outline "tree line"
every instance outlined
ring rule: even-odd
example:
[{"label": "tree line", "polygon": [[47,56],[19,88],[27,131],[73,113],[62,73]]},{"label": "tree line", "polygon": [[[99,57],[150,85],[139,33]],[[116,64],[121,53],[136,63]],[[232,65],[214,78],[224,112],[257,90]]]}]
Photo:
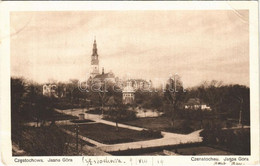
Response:
[{"label": "tree line", "polygon": [[[241,85],[226,85],[221,82],[217,81],[204,82],[198,86],[189,88],[184,91],[183,85],[180,77],[168,79],[165,87],[152,92],[145,92],[138,90],[135,93],[135,103],[130,107],[138,107],[142,109],[150,109],[160,111],[170,115],[173,121],[176,115],[182,117],[190,111],[183,109],[188,100],[192,98],[198,98],[202,102],[210,106],[212,114],[232,120],[238,120],[241,115],[243,124],[249,124],[250,120],[250,98],[249,100],[250,90],[248,87]],[[11,107],[13,119],[19,115],[21,120],[32,120],[41,121],[52,115],[53,108],[66,109],[96,107],[110,107],[109,99],[113,96],[113,105],[122,105],[122,93],[119,91],[115,91],[110,84],[106,85],[106,91],[98,92],[83,92],[78,87],[78,80],[71,80],[66,83],[59,82],[55,83],[57,86],[56,92],[60,98],[48,97],[42,95],[42,85],[34,82],[29,82],[21,78],[11,78]]]}]

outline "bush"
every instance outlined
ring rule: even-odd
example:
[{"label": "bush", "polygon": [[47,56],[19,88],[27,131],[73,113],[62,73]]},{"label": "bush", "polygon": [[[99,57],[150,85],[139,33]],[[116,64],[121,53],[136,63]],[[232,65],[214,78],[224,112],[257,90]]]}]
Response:
[{"label": "bush", "polygon": [[113,121],[127,121],[134,120],[138,117],[136,117],[136,112],[128,110],[123,110],[119,109],[121,110],[109,110],[104,112],[106,112],[105,115],[105,119]]},{"label": "bush", "polygon": [[66,101],[59,101],[55,103],[54,102],[54,107],[58,109],[64,110],[68,109],[72,109],[73,107],[73,106],[70,102]]},{"label": "bush", "polygon": [[203,130],[200,134],[203,138],[203,143],[210,145],[217,146],[227,149],[232,152],[236,154],[243,155],[249,155],[250,153],[250,130],[248,129],[229,129],[225,130],[217,129],[205,129],[207,130]]},{"label": "bush", "polygon": [[134,142],[134,139],[128,138],[119,138],[121,139],[108,140],[104,140],[104,143],[109,144],[116,144],[130,142]]},{"label": "bush", "polygon": [[78,120],[80,119],[76,119],[74,120],[70,120],[70,122],[75,123],[81,123],[94,122],[94,121],[88,119]]},{"label": "bush", "polygon": [[126,121],[130,120],[134,120],[138,117],[136,117],[136,112],[127,110],[124,110],[120,112],[121,116],[121,120],[126,120]]},{"label": "bush", "polygon": [[189,127],[190,128],[176,128],[170,127],[165,129],[166,131],[174,133],[187,134],[192,133],[190,132],[195,131],[193,129]]},{"label": "bush", "polygon": [[[12,140],[12,141],[17,142],[21,141],[22,145],[21,148],[25,150],[27,152],[32,156],[57,156],[68,155],[68,149],[73,140],[74,140],[72,136],[66,134],[60,130],[57,126],[53,125],[53,126],[34,128],[36,127],[24,127],[22,134],[19,138],[15,138],[15,135]],[[12,133],[13,136],[17,133]]]},{"label": "bush", "polygon": [[55,103],[54,101],[54,106],[55,108],[63,110],[77,108],[83,108],[85,107],[85,103],[81,102],[77,103],[78,102],[73,101],[73,104],[69,99],[63,98],[61,99],[56,99]]},{"label": "bush", "polygon": [[193,128],[196,128],[195,124],[190,121],[192,120],[175,120],[174,125],[174,126],[167,125],[169,126],[165,128],[165,130],[171,132],[176,133],[187,134],[192,132],[196,129]]},{"label": "bush", "polygon": [[226,128],[231,128],[232,126],[232,122],[228,121],[226,121]]}]

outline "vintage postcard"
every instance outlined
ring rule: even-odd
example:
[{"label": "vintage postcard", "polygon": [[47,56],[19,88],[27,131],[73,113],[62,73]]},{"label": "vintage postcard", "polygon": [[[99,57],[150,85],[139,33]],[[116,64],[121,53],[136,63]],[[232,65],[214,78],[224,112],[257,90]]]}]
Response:
[{"label": "vintage postcard", "polygon": [[0,4],[1,18],[1,84],[1,162],[5,165],[78,165],[95,166],[99,165],[156,166],[185,165],[259,165],[259,65],[258,42],[258,1],[224,2],[107,2],[66,2],[4,2]]}]

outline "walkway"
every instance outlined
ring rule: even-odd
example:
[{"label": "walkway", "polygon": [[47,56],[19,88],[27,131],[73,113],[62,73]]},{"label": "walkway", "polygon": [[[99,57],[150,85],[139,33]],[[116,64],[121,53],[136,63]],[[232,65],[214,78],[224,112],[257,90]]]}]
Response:
[{"label": "walkway", "polygon": [[[121,150],[136,149],[165,146],[174,145],[191,143],[202,142],[202,139],[199,134],[202,130],[199,130],[189,134],[179,134],[167,132],[162,132],[163,138],[150,140],[134,142],[115,144],[113,144],[109,145],[100,143],[85,137],[81,136],[80,135],[80,139],[82,139],[96,145],[96,148],[100,149],[107,152],[117,151]],[[113,126],[115,126],[115,122],[113,122],[101,119],[100,115],[89,114],[85,113],[85,117],[98,123],[101,123]],[[132,126],[124,124],[118,124],[119,127],[131,129],[140,131],[144,129],[144,128]],[[82,113],[82,109],[76,109],[73,111],[62,111],[62,113],[66,113],[70,115],[77,116],[78,116],[78,114]],[[55,110],[59,112],[61,111],[59,110]],[[83,124],[85,123],[80,123]]]},{"label": "walkway", "polygon": [[202,138],[199,136],[199,132],[201,131],[194,131],[196,132],[186,135],[169,133],[164,132],[164,137],[160,139],[156,139],[145,141],[134,142],[118,144],[108,145],[102,146],[98,146],[100,149],[105,151],[108,152],[123,150],[136,149],[148,148],[155,147],[167,146],[174,145],[191,143],[202,142]]},{"label": "walkway", "polygon": [[[138,149],[167,146],[174,145],[191,143],[195,143],[202,142],[202,137],[200,137],[200,132],[203,130],[199,130],[193,132],[189,134],[179,134],[167,132],[161,132],[164,138],[143,141],[115,144],[107,145],[109,144],[103,144],[96,141],[88,138],[81,135],[79,135],[79,138],[90,143],[95,145],[95,147],[91,147],[87,146],[84,148],[89,148],[89,150],[91,150],[96,149],[98,153],[101,150],[107,152],[119,151],[120,150]],[[81,113],[85,114],[85,118],[88,119],[95,121],[93,122],[80,123],[80,125],[84,124],[97,123],[101,123],[113,126],[115,126],[115,122],[107,121],[108,120],[103,120],[100,115],[91,114],[85,113],[86,110],[79,109],[69,110],[60,110],[56,109],[58,112],[70,115],[77,116]],[[122,128],[126,128],[140,131],[144,129],[145,128],[137,127],[133,126],[119,123],[118,126]],[[73,123],[68,120],[63,120],[65,121],[56,121],[56,124],[61,125],[75,125],[75,123]],[[64,130],[66,133],[74,136],[76,134],[67,130]],[[31,123],[26,124],[28,125],[37,125],[35,124],[37,123],[33,122]],[[244,128],[249,128],[249,126],[244,126]],[[231,129],[235,129],[237,128],[233,128]]]}]

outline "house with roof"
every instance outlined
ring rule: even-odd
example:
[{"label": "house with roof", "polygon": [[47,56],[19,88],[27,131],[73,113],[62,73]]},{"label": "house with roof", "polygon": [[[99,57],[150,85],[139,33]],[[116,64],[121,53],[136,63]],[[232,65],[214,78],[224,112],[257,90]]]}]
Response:
[{"label": "house with roof", "polygon": [[42,94],[45,96],[52,97],[55,96],[53,97],[58,97],[57,94],[56,89],[57,91],[57,86],[54,84],[44,84],[43,87]]},{"label": "house with roof", "polygon": [[200,99],[198,98],[192,98],[188,99],[188,100],[184,105],[185,110],[186,109],[195,110],[200,110],[198,109],[202,110],[206,110],[210,111],[211,109],[207,104]]},{"label": "house with roof", "polygon": [[102,73],[95,76],[93,79],[96,80],[103,82],[106,82],[104,81],[114,83],[116,82],[116,79],[114,75],[111,71],[107,73],[104,72],[104,68],[102,68]]}]

